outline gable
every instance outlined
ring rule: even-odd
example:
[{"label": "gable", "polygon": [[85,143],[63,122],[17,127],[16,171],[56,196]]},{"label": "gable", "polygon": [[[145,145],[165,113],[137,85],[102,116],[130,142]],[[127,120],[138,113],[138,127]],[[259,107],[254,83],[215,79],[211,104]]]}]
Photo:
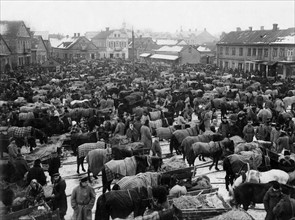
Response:
[{"label": "gable", "polygon": [[67,49],[80,50],[96,50],[97,48],[94,44],[85,37],[80,37],[77,41],[73,42]]},{"label": "gable", "polygon": [[17,34],[18,37],[30,37],[30,35],[24,23],[22,22],[23,23],[19,26]]}]

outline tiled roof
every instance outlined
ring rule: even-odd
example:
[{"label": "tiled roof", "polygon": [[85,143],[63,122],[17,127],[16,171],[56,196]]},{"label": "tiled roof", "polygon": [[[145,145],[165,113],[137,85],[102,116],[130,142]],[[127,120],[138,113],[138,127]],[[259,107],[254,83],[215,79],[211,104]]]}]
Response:
[{"label": "tiled roof", "polygon": [[110,30],[108,31],[102,31],[99,33],[94,37],[91,39],[105,39],[111,34],[115,31],[114,30]]},{"label": "tiled roof", "polygon": [[219,44],[241,44],[239,45],[248,44],[265,44],[286,42],[295,42],[294,37],[295,39],[295,28],[288,28],[290,29],[278,30],[256,30],[249,31],[251,30],[243,31],[238,31],[231,32],[225,35],[218,43]]},{"label": "tiled roof", "polygon": [[18,32],[21,25],[25,23],[22,21],[0,21],[0,34],[3,35],[16,36]]}]

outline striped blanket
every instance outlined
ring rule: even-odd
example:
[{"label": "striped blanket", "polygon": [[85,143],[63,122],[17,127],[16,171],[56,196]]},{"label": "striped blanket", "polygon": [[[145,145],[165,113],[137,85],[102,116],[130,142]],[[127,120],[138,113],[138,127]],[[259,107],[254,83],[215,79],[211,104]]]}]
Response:
[{"label": "striped blanket", "polygon": [[78,158],[86,157],[89,152],[95,149],[104,149],[105,147],[105,142],[99,141],[95,143],[86,143],[79,146],[77,150],[78,154],[77,153]]},{"label": "striped blanket", "polygon": [[160,174],[161,173],[153,172],[148,172],[144,173],[140,173],[135,176],[128,176],[124,177],[116,183],[120,186],[121,191],[122,190],[144,187],[148,188],[148,186],[154,187],[158,186],[158,181]]},{"label": "striped blanket", "polygon": [[31,132],[32,128],[31,126],[25,127],[21,127],[11,126],[13,127],[8,128],[8,135],[9,137],[22,138],[31,136]]},{"label": "striped blanket", "polygon": [[89,152],[86,158],[86,162],[87,160],[89,170],[93,173],[94,177],[95,175],[96,177],[103,168],[104,164],[111,160],[111,149],[109,148],[107,149],[96,149]]},{"label": "striped blanket", "polygon": [[107,181],[110,181],[115,178],[115,174],[118,174],[122,176],[132,176],[136,174],[137,165],[135,157],[134,156],[132,157],[126,158],[123,160],[112,160],[108,162],[105,164],[105,168],[107,176]]}]

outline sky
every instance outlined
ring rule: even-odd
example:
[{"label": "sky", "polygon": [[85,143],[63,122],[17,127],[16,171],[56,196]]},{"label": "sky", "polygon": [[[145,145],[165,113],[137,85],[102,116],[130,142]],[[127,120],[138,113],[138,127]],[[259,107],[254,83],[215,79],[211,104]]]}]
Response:
[{"label": "sky", "polygon": [[247,29],[251,26],[255,30],[260,29],[260,25],[267,29],[271,29],[273,23],[277,23],[280,29],[295,27],[295,0],[286,1],[276,0],[268,1],[264,0],[256,1],[234,1],[230,0],[224,1],[214,1],[210,0],[204,1],[116,1],[70,1],[42,1],[32,0],[12,1],[0,0],[0,20],[24,20],[27,26],[36,31],[48,31],[51,33],[59,33],[73,35],[73,33],[81,33],[82,36],[86,31],[100,31],[108,27],[112,29],[121,28],[123,22],[127,22],[127,27],[132,27],[136,30],[141,29],[147,29],[159,32],[174,32],[182,27],[183,30],[196,29],[201,30],[205,29],[212,34],[217,34],[233,31],[239,26],[243,30]]}]

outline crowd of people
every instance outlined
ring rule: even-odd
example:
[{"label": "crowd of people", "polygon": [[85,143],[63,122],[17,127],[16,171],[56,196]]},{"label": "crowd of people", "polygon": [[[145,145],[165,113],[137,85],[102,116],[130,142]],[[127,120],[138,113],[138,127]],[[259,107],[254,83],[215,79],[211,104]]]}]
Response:
[{"label": "crowd of people", "polygon": [[[152,138],[155,133],[150,124],[151,119],[149,113],[151,109],[171,112],[172,122],[167,116],[161,115],[162,125],[184,128],[197,124],[204,133],[207,129],[221,134],[225,137],[239,136],[251,143],[254,139],[272,142],[272,151],[280,153],[284,150],[284,157],[280,158],[280,163],[286,166],[293,167],[295,162],[289,155],[295,152],[294,146],[295,140],[295,125],[292,119],[295,115],[295,105],[291,105],[291,110],[286,109],[283,100],[283,96],[271,96],[261,105],[257,102],[249,100],[254,96],[254,91],[250,91],[246,102],[242,103],[241,94],[234,96],[232,100],[242,104],[231,110],[221,108],[221,123],[218,122],[217,105],[201,97],[192,95],[191,90],[201,90],[203,95],[205,91],[204,85],[212,82],[212,75],[222,76],[223,72],[213,65],[187,65],[171,68],[160,66],[148,66],[144,64],[137,64],[133,74],[133,66],[129,63],[109,61],[101,61],[65,64],[60,73],[49,73],[36,66],[27,67],[12,71],[6,81],[0,89],[0,96],[1,104],[0,109],[2,126],[19,126],[20,120],[16,119],[15,115],[20,113],[20,107],[26,103],[18,100],[25,100],[29,103],[41,104],[48,103],[50,107],[40,111],[34,116],[41,118],[45,115],[59,126],[51,127],[54,133],[60,125],[60,133],[76,134],[97,131],[102,127],[111,136],[126,135],[130,142],[141,142],[157,156],[162,157],[162,153],[159,138]],[[13,181],[19,181],[26,177],[27,192],[26,196],[29,207],[46,200],[42,186],[47,184],[46,176],[41,166],[41,160],[36,160],[31,169],[23,157],[14,137],[10,137],[8,149],[9,160],[16,170]],[[87,184],[87,178],[82,178],[79,185],[73,191],[71,197],[71,206],[74,210],[73,219],[91,219],[91,211],[94,205],[95,197],[94,189]],[[59,208],[61,220],[67,213],[67,204],[65,191],[66,183],[59,173],[59,168],[61,164],[59,156],[50,162],[48,171],[53,185],[53,192],[50,198],[53,202],[53,209]],[[99,116],[99,123],[90,124],[90,116],[73,117],[70,113],[73,108],[71,101],[76,100],[83,101],[87,98],[87,107],[105,111]],[[120,91],[129,91],[141,93],[140,104],[136,106],[120,98]],[[265,208],[269,215],[274,203],[273,194],[277,194],[278,187],[274,185],[264,198]],[[263,94],[272,82],[261,83],[259,88],[256,92],[256,97]],[[174,73],[176,79],[165,79],[159,75],[165,70]],[[204,72],[209,78],[197,76],[193,80],[188,77],[190,72]],[[71,78],[84,82],[82,87],[70,90],[74,83]],[[249,78],[255,73],[240,73],[232,72],[233,75]],[[141,113],[130,111],[132,107],[140,107],[144,109]],[[119,112],[120,105],[125,105],[129,104],[127,111]],[[286,82],[287,90],[293,90],[292,82]],[[127,75],[119,79],[116,74],[122,71]],[[38,90],[43,90],[45,85],[49,88],[46,93],[40,94]],[[168,89],[162,93],[155,93],[156,89],[160,90],[166,88]],[[195,80],[194,87],[189,86],[189,81]],[[118,92],[111,92],[112,88],[117,88]],[[208,111],[211,111],[210,117],[206,118]],[[230,83],[228,93],[233,89]],[[266,219],[273,219],[271,216]]]}]

